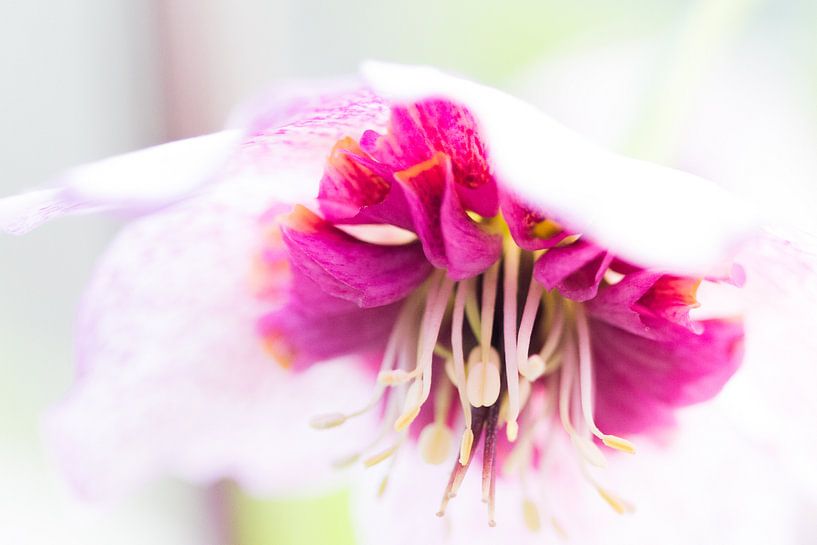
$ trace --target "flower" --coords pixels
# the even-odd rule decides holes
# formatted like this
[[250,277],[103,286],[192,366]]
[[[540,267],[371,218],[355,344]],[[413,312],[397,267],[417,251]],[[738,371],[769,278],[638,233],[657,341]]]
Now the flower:
[[[392,442],[372,444],[360,456],[368,467],[393,458],[414,429],[421,458],[433,463],[448,460],[449,444],[459,443],[441,512],[483,444],[483,494],[492,522],[496,473],[525,475],[537,468],[563,470],[566,457],[577,460],[587,481],[615,511],[628,511],[628,504],[599,483],[589,467],[605,465],[601,445],[631,453],[635,447],[622,435],[657,431],[672,423],[674,408],[715,395],[739,365],[743,330],[737,318],[694,320],[689,316],[700,281],[740,281],[739,269],[729,269],[729,256],[754,228],[752,214],[717,187],[695,176],[602,152],[532,108],[501,93],[429,69],[368,64],[365,87],[312,94],[251,112],[244,135],[231,131],[151,149],[76,171],[59,188],[2,201],[0,217],[6,230],[21,231],[56,215],[102,209],[154,210],[127,227],[97,269],[80,317],[78,385],[50,420],[51,433],[69,476],[87,496],[119,492],[157,471],[172,471],[202,483],[229,476],[256,491],[292,489],[327,477],[319,460],[356,452],[378,423]],[[540,512],[528,498],[521,509],[528,527],[541,525]],[[332,429],[327,436],[303,434],[304,421],[317,414],[312,426]],[[377,387],[370,401],[366,385],[375,361],[379,365]],[[559,424],[571,443],[560,446]]]

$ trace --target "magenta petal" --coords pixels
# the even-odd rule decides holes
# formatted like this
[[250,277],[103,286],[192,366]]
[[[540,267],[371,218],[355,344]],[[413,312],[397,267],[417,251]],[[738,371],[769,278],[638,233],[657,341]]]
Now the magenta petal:
[[290,255],[290,263],[313,281],[327,294],[354,302],[361,307],[372,307],[381,306],[401,300],[422,283],[432,270],[423,254],[421,245],[417,242],[398,246],[372,244],[355,238],[335,227],[299,205],[290,216],[288,224],[282,226],[283,237]]
[[683,328],[693,333],[700,333],[701,325],[691,320],[688,314],[689,310],[695,306],[694,291],[697,281],[689,278],[669,276],[658,272],[640,271],[627,275],[619,282],[600,291],[597,297],[587,303],[588,314],[596,318],[635,334],[657,339],[672,335],[674,329]]
[[459,195],[464,207],[486,217],[495,216],[498,210],[498,202],[496,184],[487,159],[485,147],[480,138],[477,125],[472,115],[464,108],[449,101],[428,99],[406,106],[396,106],[392,108],[387,135],[381,135],[371,132],[365,133],[360,145],[376,159],[400,171],[429,160],[437,153],[442,153],[451,158],[453,175]]
[[501,237],[487,233],[473,220],[468,216],[455,187],[451,162],[448,157],[438,153],[430,160],[394,174],[401,185],[413,217],[414,229],[423,246],[427,258],[436,267],[446,269],[450,278],[459,279],[470,277],[482,272],[498,259],[501,251]]
[[[448,275],[453,279],[458,280],[474,276],[483,272],[500,258],[502,247],[502,240],[500,236],[486,232],[466,214],[466,208],[460,194],[456,189],[454,183],[449,181],[446,188],[440,215],[441,227],[445,242],[446,252],[448,259]],[[448,170],[449,180],[452,173]]]
[[337,143],[330,156],[320,184],[318,198],[321,211],[327,220],[334,223],[349,224],[389,224],[410,230],[413,226],[407,203],[399,185],[394,182],[391,170],[365,156],[358,144],[349,138],[344,138]]
[[536,225],[547,219],[543,213],[536,210],[536,208],[524,203],[520,198],[507,192],[503,192],[501,196],[501,208],[503,216],[508,226],[511,235],[517,245],[526,250],[531,251],[550,248],[562,241],[570,233],[562,231],[547,238],[538,238],[533,232]]
[[675,408],[707,400],[717,394],[739,366],[743,352],[743,325],[738,321],[712,320],[701,322],[702,331],[699,335],[676,327],[672,335],[661,341],[650,339],[624,330],[598,320],[592,320],[591,324],[596,385],[596,420],[601,429],[607,433],[620,434],[638,433],[673,424]]
[[287,302],[281,307],[261,318],[258,324],[258,331],[264,337],[267,347],[276,357],[278,361],[297,370],[302,370],[313,363],[353,353],[374,353],[382,349],[395,320],[401,304],[394,304],[372,308],[361,308],[352,302],[327,295],[311,280],[298,272],[294,271],[292,292]]
[[548,289],[556,288],[563,296],[576,301],[588,301],[597,295],[599,285],[607,268],[612,260],[612,256],[600,248],[583,240],[579,240],[571,245],[553,248],[549,250],[537,260],[534,269],[534,277]]

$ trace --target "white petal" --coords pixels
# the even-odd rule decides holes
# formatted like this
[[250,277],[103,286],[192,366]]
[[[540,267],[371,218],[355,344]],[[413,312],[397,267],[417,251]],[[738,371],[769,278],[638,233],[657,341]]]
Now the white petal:
[[299,375],[283,371],[265,351],[255,329],[256,319],[271,305],[253,297],[250,278],[253,257],[259,248],[261,233],[257,218],[270,202],[270,186],[239,184],[217,186],[199,196],[132,223],[122,233],[97,268],[78,323],[79,377],[73,392],[50,415],[47,434],[70,481],[87,497],[115,496],[158,474],[170,473],[201,483],[232,477],[254,492],[279,493],[324,484],[335,475],[330,467],[333,457],[344,456],[365,442],[371,422],[364,417],[336,430],[318,432],[308,427],[309,418],[316,414],[354,409],[365,402],[371,391],[371,380],[349,362],[326,363]]
[[365,129],[382,129],[388,117],[387,106],[357,82],[345,81],[322,82],[314,89],[301,86],[297,95],[289,88],[279,89],[241,109],[231,123],[242,128],[171,143],[115,157],[73,169],[57,180],[56,187],[0,200],[0,230],[19,235],[51,219],[67,214],[122,210],[139,213],[148,212],[183,198],[214,182],[267,183],[276,187],[276,200],[283,202],[306,202],[316,197],[324,165],[334,143],[343,136],[359,137]]
[[149,210],[181,198],[198,187],[212,180],[239,142],[240,131],[224,131],[219,133],[178,141],[133,152],[74,168],[57,180],[55,188],[36,191],[0,200],[0,230],[14,234],[22,234],[53,218],[65,215],[117,209]]
[[[777,472],[803,482],[817,493],[817,469],[811,453],[817,450],[817,434],[803,431],[817,429],[817,397],[812,386],[817,383],[817,336],[817,238],[799,230],[817,231],[817,215],[813,214],[817,198],[817,126],[811,106],[807,74],[798,70],[798,57],[791,55],[790,42],[769,40],[769,27],[750,33],[704,71],[684,109],[686,117],[676,129],[677,161],[761,205],[781,240],[767,237],[747,246],[736,258],[746,269],[747,285],[738,290],[717,286],[718,296],[732,290],[732,301],[720,299],[745,316],[746,348],[745,363],[721,395],[721,402],[748,436],[784,461]],[[636,119],[633,97],[641,96],[653,81],[650,76],[665,49],[660,38],[630,42],[616,48],[606,44],[550,60],[523,75],[519,87],[534,101],[566,123],[585,130],[610,145],[620,144]],[[704,311],[712,315],[722,309],[713,308],[704,284],[698,294]],[[604,92],[599,92],[599,80],[605,81]]]
[[527,496],[536,499],[543,528],[535,534],[525,527],[522,515],[523,488],[515,478],[497,480],[497,527],[488,528],[486,505],[481,502],[481,469],[476,462],[467,475],[460,493],[452,500],[445,518],[434,517],[450,468],[423,464],[417,452],[405,451],[391,474],[384,498],[375,497],[379,476],[375,473],[355,489],[352,514],[362,545],[408,545],[418,543],[443,543],[473,545],[503,543],[557,543],[561,541],[548,521],[554,515],[569,538],[565,542],[602,545],[717,543],[721,545],[765,545],[771,536],[781,545],[798,545],[805,531],[812,530],[807,512],[798,505],[799,483],[780,477],[774,458],[754,447],[753,443],[733,428],[732,422],[710,408],[697,408],[684,416],[683,433],[666,448],[642,443],[636,456],[612,456],[610,465],[599,477],[611,491],[635,505],[635,512],[624,516],[614,513],[595,491],[577,477],[570,449],[558,453],[565,457],[558,473],[542,481],[534,474],[528,474]]
[[680,273],[702,273],[713,269],[741,243],[755,227],[754,212],[715,184],[691,174],[621,156],[602,150],[533,107],[499,91],[448,75],[428,67],[409,67],[369,62],[362,67],[364,75],[376,91],[396,102],[414,101],[426,97],[445,97],[465,105],[474,113],[479,122],[498,176],[501,181],[622,257],[642,265],[671,270]]

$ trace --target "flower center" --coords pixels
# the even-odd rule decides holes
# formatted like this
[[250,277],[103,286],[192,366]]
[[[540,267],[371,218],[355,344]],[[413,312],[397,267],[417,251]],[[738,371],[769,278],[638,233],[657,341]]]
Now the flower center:
[[[391,458],[403,445],[410,431],[421,427],[417,438],[420,454],[427,463],[442,464],[452,453],[455,433],[460,435],[458,453],[437,514],[443,516],[450,499],[455,496],[481,444],[482,454],[482,499],[488,504],[488,524],[495,525],[495,481],[501,460],[503,474],[516,473],[524,480],[530,468],[543,464],[549,452],[548,445],[559,424],[570,440],[583,475],[613,509],[620,513],[631,510],[630,505],[602,487],[589,471],[588,466],[604,467],[607,461],[597,442],[622,452],[635,453],[634,446],[625,439],[603,433],[594,422],[594,374],[588,320],[583,305],[562,297],[556,290],[548,291],[533,277],[533,265],[539,253],[520,249],[506,234],[501,258],[479,276],[455,282],[439,269],[405,301],[387,342],[373,399],[357,412],[325,415],[312,419],[313,428],[335,427],[350,418],[383,406],[383,428],[374,444],[343,462],[362,460],[368,468]],[[522,509],[529,528],[538,529],[539,511],[531,498],[525,498]],[[387,448],[375,450],[388,436],[393,439]]]

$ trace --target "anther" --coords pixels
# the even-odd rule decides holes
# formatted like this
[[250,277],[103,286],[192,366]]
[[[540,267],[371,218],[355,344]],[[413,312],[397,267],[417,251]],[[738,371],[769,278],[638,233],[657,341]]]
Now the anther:
[[452,438],[450,430],[444,423],[438,422],[434,422],[426,426],[421,432],[418,440],[420,453],[424,461],[433,465],[438,465],[444,462],[448,457],[451,448]]
[[523,502],[522,506],[524,523],[529,530],[533,532],[538,532],[541,527],[541,523],[538,509],[535,503],[527,497]]
[[416,369],[410,372],[402,369],[395,369],[397,370],[382,371],[379,373],[377,379],[379,383],[389,386],[393,386],[406,383],[420,375],[422,370]]
[[466,379],[468,399],[473,407],[490,406],[495,404],[499,396],[501,384],[499,354],[493,347],[489,347],[487,358],[480,347],[475,347],[468,356],[468,374]]
[[474,434],[471,428],[467,428],[464,432],[462,436],[460,447],[459,456],[459,463],[464,466],[468,463],[473,446],[474,438]]
[[626,501],[600,486],[596,486],[596,489],[599,494],[604,500],[614,511],[620,515],[633,512],[634,508],[630,503]]
[[363,462],[364,466],[368,468],[378,464],[393,456],[400,446],[400,442],[394,445],[370,457],[366,458]]
[[405,430],[416,418],[419,414],[423,400],[423,387],[421,379],[417,379],[411,385],[407,391],[402,414],[396,420],[394,424],[394,429],[399,432]]
[[309,423],[312,428],[321,430],[333,428],[342,425],[347,419],[347,415],[340,413],[327,413],[329,414],[318,415],[311,418]]

